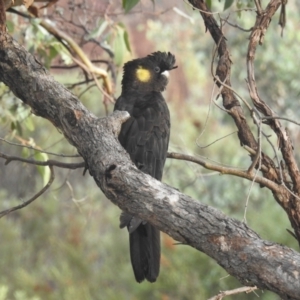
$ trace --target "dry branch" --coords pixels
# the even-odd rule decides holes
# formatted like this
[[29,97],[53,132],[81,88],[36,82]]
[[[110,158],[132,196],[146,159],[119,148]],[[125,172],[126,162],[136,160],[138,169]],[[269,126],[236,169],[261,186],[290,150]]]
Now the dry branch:
[[[258,44],[262,42],[272,18],[282,3],[282,0],[272,0],[263,11],[259,1],[255,1],[257,8],[257,16],[256,23],[251,32],[248,50],[247,64],[249,92],[255,109],[262,113],[269,118],[264,122],[269,125],[277,135],[281,151],[285,164],[277,164],[260,150],[259,144],[254,137],[251,131],[239,102],[235,96],[231,87],[230,77],[231,63],[229,52],[226,42],[226,39],[216,21],[203,0],[188,0],[192,5],[199,10],[207,29],[210,33],[216,44],[219,58],[216,70],[216,76],[220,79],[217,84],[223,87],[221,92],[223,99],[223,105],[229,114],[233,119],[238,129],[238,136],[242,145],[246,146],[253,150],[251,157],[252,161],[256,162],[256,169],[262,165],[260,170],[265,178],[277,184],[281,185],[282,189],[272,190],[275,200],[283,207],[289,218],[299,244],[300,244],[300,176],[298,167],[294,156],[292,143],[288,135],[285,130],[281,125],[279,120],[272,110],[259,96],[256,87],[254,72],[254,61],[256,48]],[[282,173],[286,173],[281,169],[286,166],[290,178],[284,177],[285,181],[282,185]],[[259,126],[256,119],[254,119],[255,123]],[[290,185],[291,180],[293,184],[292,188]]]
[[5,166],[6,165],[13,161],[18,161],[39,166],[54,166],[67,169],[74,169],[86,167],[84,162],[74,163],[66,163],[54,160],[39,161],[32,159],[26,159],[21,157],[15,156],[10,156],[0,152],[0,157],[6,160],[5,162]]
[[11,208],[4,210],[0,212],[0,218],[1,218],[9,214],[14,211],[21,209],[27,206],[37,199],[44,193],[47,191],[52,184],[55,178],[53,166],[50,165],[49,167],[50,171],[50,175],[51,174],[48,182],[43,188],[32,197],[21,204]]
[[239,288],[232,290],[223,291],[221,292],[217,295],[208,299],[209,300],[221,300],[225,297],[227,296],[239,294],[244,293],[250,293],[256,290],[258,288],[254,287],[242,287],[240,288]]
[[254,63],[256,50],[258,45],[263,43],[263,40],[272,18],[279,7],[283,4],[282,0],[271,0],[265,10],[258,14],[257,16],[255,25],[251,33],[248,47],[247,60],[247,74],[249,93],[255,107],[267,118],[265,122],[276,134],[279,142],[279,146],[285,165],[282,165],[290,176],[285,181],[285,183],[288,187],[291,180],[292,184],[290,188],[292,192],[284,197],[280,194],[274,194],[275,198],[280,205],[284,208],[289,218],[297,239],[300,245],[300,201],[299,197],[300,193],[300,172],[294,155],[292,142],[285,128],[283,128],[275,113],[259,95],[256,84]]

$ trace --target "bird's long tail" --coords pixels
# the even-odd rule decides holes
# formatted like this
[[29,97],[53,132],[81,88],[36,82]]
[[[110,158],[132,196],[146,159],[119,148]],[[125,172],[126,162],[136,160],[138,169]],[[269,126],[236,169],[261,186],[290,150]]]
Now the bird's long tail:
[[145,224],[140,224],[137,229],[130,234],[130,251],[131,261],[135,277],[137,282],[142,282],[145,278],[151,282],[155,282],[159,274],[160,264],[160,231],[151,225],[147,223]]
[[145,222],[138,218],[124,212],[122,212],[120,218],[120,228],[128,227],[127,228],[129,232],[130,249],[130,253],[131,261],[135,277],[137,282],[141,282],[145,279],[151,282],[155,282],[159,274],[160,264],[160,231],[150,224]]

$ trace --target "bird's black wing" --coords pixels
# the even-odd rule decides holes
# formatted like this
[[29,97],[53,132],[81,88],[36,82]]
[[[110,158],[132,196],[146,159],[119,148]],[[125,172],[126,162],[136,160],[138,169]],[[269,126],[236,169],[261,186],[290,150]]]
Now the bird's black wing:
[[[125,110],[129,112],[131,116],[123,125],[119,137],[119,141],[129,154],[131,159],[140,170],[150,175],[159,180],[161,180],[168,147],[170,130],[170,117],[168,108],[160,92],[153,92],[146,95],[139,95],[135,93],[130,94],[125,97],[121,95],[117,101],[115,106],[115,110]],[[147,223],[143,223],[142,221],[123,212],[120,219],[121,222],[120,227],[127,227],[130,234],[130,250],[131,260],[136,280],[142,282],[145,278],[151,282],[155,281],[159,273],[160,257],[160,233],[156,228]]]
[[[154,92],[139,98],[139,95],[120,96],[115,106],[115,110],[125,110],[129,112],[131,116],[123,125],[119,137],[119,141],[129,154],[132,160],[139,169],[159,180],[161,180],[169,142],[170,124],[170,117],[168,108],[161,94],[162,93]],[[126,98],[132,98],[129,100]]]

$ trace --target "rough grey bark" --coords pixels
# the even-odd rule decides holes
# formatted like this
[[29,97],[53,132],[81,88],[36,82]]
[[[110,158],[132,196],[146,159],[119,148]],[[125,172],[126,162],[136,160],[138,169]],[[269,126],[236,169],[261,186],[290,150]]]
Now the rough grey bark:
[[75,146],[86,162],[90,173],[94,178],[97,184],[108,198],[122,209],[149,222],[182,243],[193,247],[209,255],[230,274],[240,280],[243,284],[252,285],[275,292],[284,299],[300,299],[300,254],[287,247],[263,240],[253,231],[243,223],[228,217],[222,213],[193,199],[139,171],[130,160],[128,155],[118,142],[117,137],[121,125],[128,117],[127,113],[116,112],[110,117],[98,119],[84,107],[76,97],[50,76],[36,59],[4,33],[0,33],[0,81],[4,82],[21,100],[32,108],[33,113],[47,119],[62,132],[71,144]]

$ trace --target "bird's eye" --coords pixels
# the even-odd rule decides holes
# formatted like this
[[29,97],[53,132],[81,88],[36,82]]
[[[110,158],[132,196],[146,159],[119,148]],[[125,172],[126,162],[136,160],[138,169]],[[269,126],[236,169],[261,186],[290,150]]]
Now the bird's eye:
[[158,73],[160,72],[160,69],[157,65],[154,70],[157,74]]

